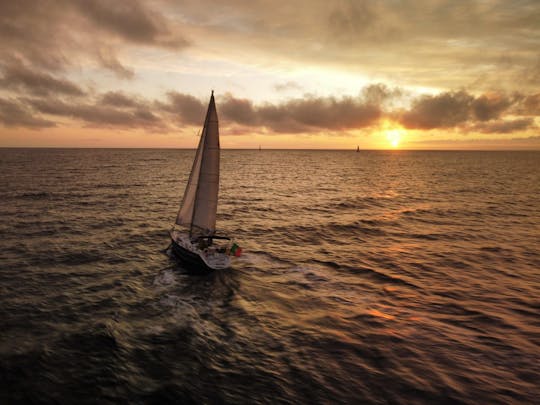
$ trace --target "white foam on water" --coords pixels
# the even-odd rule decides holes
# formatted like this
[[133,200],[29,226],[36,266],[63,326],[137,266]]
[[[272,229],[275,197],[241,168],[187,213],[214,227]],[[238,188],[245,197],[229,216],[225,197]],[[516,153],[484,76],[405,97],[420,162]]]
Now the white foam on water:
[[167,269],[158,274],[154,280],[153,285],[159,287],[163,287],[175,285],[177,284],[177,279],[174,271],[170,269]]

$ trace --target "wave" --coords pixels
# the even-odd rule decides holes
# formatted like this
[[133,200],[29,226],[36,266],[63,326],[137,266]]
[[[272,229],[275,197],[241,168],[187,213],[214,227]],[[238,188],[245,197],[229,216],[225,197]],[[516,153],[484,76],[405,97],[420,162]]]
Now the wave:
[[[23,161],[0,149],[2,173],[16,173],[3,182],[5,202],[1,209],[0,325],[4,350],[0,355],[0,372],[8,388],[0,392],[0,403],[75,402],[87,397],[103,402],[165,402],[238,403],[256,395],[255,402],[372,403],[534,403],[540,396],[538,358],[538,288],[540,257],[537,247],[537,173],[539,154],[481,154],[453,152],[362,153],[307,151],[261,153],[224,150],[218,230],[234,237],[244,250],[230,270],[194,277],[175,258],[162,253],[169,243],[168,227],[174,219],[186,177],[179,177],[177,160],[192,159],[194,151],[26,151]],[[494,184],[480,192],[470,168],[484,168],[482,182]]]
[[411,282],[398,277],[397,276],[389,275],[371,268],[354,266],[349,265],[332,261],[328,261],[313,259],[309,262],[327,266],[333,269],[338,270],[344,271],[348,273],[366,276],[371,279],[383,283],[387,283],[406,286],[411,287],[415,289],[420,289],[419,286]]
[[27,200],[38,200],[51,199],[53,196],[53,194],[49,192],[40,191],[38,192],[26,192],[19,194],[15,194],[12,198]]

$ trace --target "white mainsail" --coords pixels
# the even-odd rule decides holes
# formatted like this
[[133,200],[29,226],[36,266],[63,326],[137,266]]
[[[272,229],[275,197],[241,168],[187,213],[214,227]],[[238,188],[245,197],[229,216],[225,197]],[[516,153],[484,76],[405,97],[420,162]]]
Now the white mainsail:
[[212,92],[203,129],[189,179],[184,195],[181,207],[177,215],[176,224],[189,227],[191,235],[209,236],[215,233],[216,216],[217,208],[219,185],[220,155],[218,120],[213,93]]

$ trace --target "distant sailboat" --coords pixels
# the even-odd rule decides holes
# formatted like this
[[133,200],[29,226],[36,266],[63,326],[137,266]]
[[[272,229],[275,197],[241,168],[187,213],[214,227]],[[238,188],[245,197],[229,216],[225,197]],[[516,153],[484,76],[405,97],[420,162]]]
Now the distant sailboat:
[[[204,125],[183,199],[174,225],[170,232],[173,252],[182,260],[188,264],[198,269],[207,271],[230,268],[230,255],[239,256],[242,250],[227,237],[216,235],[216,219],[219,185],[220,157],[219,134],[218,121],[214,98],[212,91]],[[216,240],[226,241],[225,244],[216,244]]]
[[360,150],[358,145],[356,151],[357,152],[361,151]]

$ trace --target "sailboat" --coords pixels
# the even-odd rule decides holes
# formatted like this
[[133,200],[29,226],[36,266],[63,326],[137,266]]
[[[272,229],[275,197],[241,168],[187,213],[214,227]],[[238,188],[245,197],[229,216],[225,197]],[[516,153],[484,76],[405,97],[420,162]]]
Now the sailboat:
[[170,231],[173,252],[185,263],[198,270],[209,271],[230,268],[230,255],[240,256],[241,250],[237,245],[232,243],[230,237],[216,235],[216,216],[218,200],[220,161],[220,153],[218,119],[215,104],[214,96],[212,92],[199,143],[181,205],[177,215],[175,223]]
[[361,151],[360,150],[358,145],[356,151],[357,152]]

